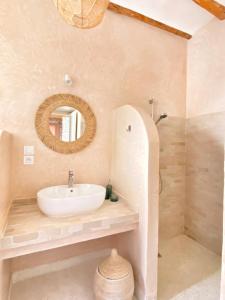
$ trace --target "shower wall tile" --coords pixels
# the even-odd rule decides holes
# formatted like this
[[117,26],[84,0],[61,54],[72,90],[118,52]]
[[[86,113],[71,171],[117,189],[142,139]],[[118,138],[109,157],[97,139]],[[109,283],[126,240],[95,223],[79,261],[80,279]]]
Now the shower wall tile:
[[186,161],[185,146],[185,118],[169,117],[168,119],[164,120],[159,123],[160,149],[160,170],[162,181],[162,191],[160,197],[160,209],[159,220],[160,218],[159,228],[160,238],[167,239],[182,233],[184,232],[184,214],[185,192],[185,165]]
[[225,122],[225,112],[220,112],[191,118],[187,120],[187,166],[186,183],[187,187],[186,192],[186,209],[185,230],[187,234],[208,248],[220,254],[222,245],[223,198],[224,172],[224,144]]

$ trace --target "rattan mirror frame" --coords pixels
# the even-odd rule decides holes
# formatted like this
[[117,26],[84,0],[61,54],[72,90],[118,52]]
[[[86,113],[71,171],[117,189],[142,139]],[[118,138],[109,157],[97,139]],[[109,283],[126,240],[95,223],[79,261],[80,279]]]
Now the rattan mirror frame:
[[[49,148],[54,151],[59,153],[70,154],[75,153],[80,151],[89,145],[92,141],[95,135],[96,131],[96,119],[94,114],[89,105],[83,100],[79,97],[71,94],[57,94],[49,97],[40,105],[36,113],[35,124],[36,131],[41,141]],[[83,135],[77,140],[73,142],[65,142],[61,141],[52,134],[49,127],[49,121],[50,115],[54,110],[61,106],[69,106],[79,110],[82,114],[85,120],[85,130]]]

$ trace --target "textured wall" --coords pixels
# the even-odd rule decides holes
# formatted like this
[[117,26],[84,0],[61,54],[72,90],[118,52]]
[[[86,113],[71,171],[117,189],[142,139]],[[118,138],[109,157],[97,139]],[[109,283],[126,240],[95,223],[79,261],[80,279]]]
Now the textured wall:
[[14,272],[20,271],[26,269],[32,268],[37,266],[51,263],[62,260],[65,260],[72,257],[77,256],[83,255],[87,254],[91,252],[100,251],[104,249],[108,249],[113,248],[114,240],[114,236],[109,236],[97,239],[87,241],[71,245],[39,252],[26,255],[15,257],[11,260],[11,271]]
[[225,55],[225,40],[222,38],[225,34],[225,24],[220,22],[215,19],[206,26],[195,35],[188,45],[187,105],[187,113],[189,117],[187,123],[187,199],[186,230],[187,234],[216,252],[221,254],[222,234],[223,190],[224,143],[225,121]]
[[[185,40],[130,18],[107,12],[102,25],[90,30],[80,30],[66,24],[58,14],[51,0],[14,0],[0,2],[0,86],[1,90],[0,127],[10,131],[14,135],[13,152],[13,194],[15,198],[33,197],[40,188],[50,185],[66,182],[68,168],[76,169],[76,182],[94,182],[103,184],[107,183],[109,175],[110,136],[111,112],[114,107],[127,103],[137,103],[149,110],[148,98],[152,96],[158,100],[158,112],[166,111],[170,116],[184,117],[185,113],[186,44]],[[89,103],[97,117],[98,126],[96,138],[90,146],[80,153],[68,156],[55,153],[48,149],[38,140],[34,127],[35,112],[42,101],[48,96],[60,92],[67,92],[75,94],[83,98]],[[35,145],[35,164],[31,166],[23,166],[23,145]],[[74,78],[74,85],[70,88],[63,86],[63,76],[67,72]]]
[[11,182],[10,184],[11,176],[11,146],[12,142],[11,140],[11,136],[8,132],[2,131],[0,129],[0,238],[4,230],[6,225],[8,212],[11,204],[11,187],[10,189]]
[[10,285],[11,272],[10,267],[10,261],[8,260],[4,260],[6,261],[0,261],[0,300],[8,300],[8,296]]
[[[112,173],[111,175],[112,183],[117,193],[127,200],[130,206],[139,212],[139,226],[137,230],[128,233],[118,238],[117,242],[117,246],[120,252],[128,257],[134,268],[134,272],[136,284],[135,288],[138,299],[147,299],[151,300],[157,298],[157,268],[158,246],[158,205],[159,199],[158,186],[159,180],[158,176],[159,168],[159,139],[157,130],[153,121],[145,111],[136,106],[126,105],[115,110],[114,117],[114,122],[112,156]],[[126,130],[129,124],[131,127],[131,131]]]
[[187,77],[187,117],[190,118],[201,115],[210,114],[225,111],[225,86],[224,82],[225,74],[225,41],[223,37],[225,36],[225,23],[221,22],[215,18],[207,25],[202,28],[188,43]]
[[222,238],[223,206],[223,185],[224,145],[225,119],[225,112],[204,115],[187,120],[187,179],[186,183],[187,187],[186,222],[185,221],[186,233],[217,253],[221,253]]
[[159,220],[159,230],[160,238],[166,239],[171,238],[184,232],[184,225],[185,203],[186,198],[185,189],[186,156],[185,143],[185,118],[170,117],[161,121],[158,126],[160,139],[160,170],[162,182],[159,205],[160,209]]
[[[225,211],[223,211],[223,238],[222,255],[222,263],[221,280],[220,299],[221,300],[225,300]],[[224,181],[224,193],[223,197],[225,200],[225,179]],[[225,150],[224,152],[224,158],[225,156]],[[225,164],[225,159],[224,161],[224,166]],[[224,170],[224,175],[225,173],[225,168]],[[225,178],[225,176],[223,177]]]

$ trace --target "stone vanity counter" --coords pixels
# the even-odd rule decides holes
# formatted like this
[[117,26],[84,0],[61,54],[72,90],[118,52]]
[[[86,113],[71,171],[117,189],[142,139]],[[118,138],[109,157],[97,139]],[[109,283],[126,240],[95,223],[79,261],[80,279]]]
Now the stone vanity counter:
[[115,203],[106,200],[103,205],[96,211],[83,215],[64,218],[50,218],[42,214],[38,207],[35,199],[30,199],[28,200],[18,200],[13,202],[8,218],[8,224],[4,236],[0,241],[0,258],[3,259],[59,247],[106,236],[134,230],[138,227],[138,214],[131,210],[125,202],[121,200]]

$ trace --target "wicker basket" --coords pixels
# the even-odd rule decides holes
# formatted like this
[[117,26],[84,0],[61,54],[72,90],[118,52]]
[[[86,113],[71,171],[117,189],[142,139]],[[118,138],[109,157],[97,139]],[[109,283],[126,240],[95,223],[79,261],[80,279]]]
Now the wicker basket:
[[110,257],[108,258],[99,265],[96,271],[95,278],[94,286],[95,300],[132,300],[134,292],[134,282],[133,271],[130,263],[120,256],[118,254],[116,249],[113,249]]

